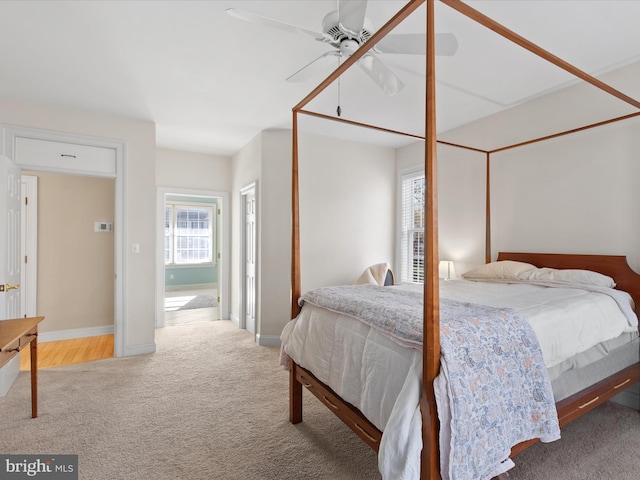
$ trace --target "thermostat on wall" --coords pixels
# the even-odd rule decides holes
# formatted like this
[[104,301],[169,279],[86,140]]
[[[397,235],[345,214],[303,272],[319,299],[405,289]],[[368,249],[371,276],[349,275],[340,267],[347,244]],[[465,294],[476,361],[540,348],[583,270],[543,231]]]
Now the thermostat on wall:
[[112,223],[110,222],[95,222],[94,227],[94,231],[97,232],[112,232]]

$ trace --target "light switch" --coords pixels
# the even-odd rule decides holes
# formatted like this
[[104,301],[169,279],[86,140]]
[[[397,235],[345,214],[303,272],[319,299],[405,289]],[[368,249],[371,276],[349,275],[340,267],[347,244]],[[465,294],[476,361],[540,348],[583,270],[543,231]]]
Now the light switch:
[[132,253],[140,253],[140,244],[138,243],[133,243],[131,249]]

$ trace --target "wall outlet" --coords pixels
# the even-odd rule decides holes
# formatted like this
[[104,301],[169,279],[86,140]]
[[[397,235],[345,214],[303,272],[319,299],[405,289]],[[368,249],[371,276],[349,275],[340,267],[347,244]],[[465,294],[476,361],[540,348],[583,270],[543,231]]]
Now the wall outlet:
[[170,280],[173,280],[174,278],[174,274],[170,274],[169,277]]

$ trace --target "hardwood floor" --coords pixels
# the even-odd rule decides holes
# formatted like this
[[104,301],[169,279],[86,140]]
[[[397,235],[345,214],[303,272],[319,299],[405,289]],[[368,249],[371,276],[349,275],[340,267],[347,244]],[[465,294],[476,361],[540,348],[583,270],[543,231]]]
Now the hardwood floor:
[[[40,343],[38,345],[38,368],[40,369],[72,364],[81,363],[114,357],[114,335],[105,335],[99,336]],[[20,365],[21,370],[30,370],[30,349],[26,348],[21,352]]]

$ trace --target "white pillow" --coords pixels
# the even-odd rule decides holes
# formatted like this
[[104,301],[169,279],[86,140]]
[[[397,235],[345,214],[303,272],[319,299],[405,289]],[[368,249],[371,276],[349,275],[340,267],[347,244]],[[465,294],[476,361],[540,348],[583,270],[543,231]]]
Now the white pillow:
[[557,283],[590,285],[611,288],[613,288],[617,285],[611,277],[593,271],[574,269],[563,269],[541,268],[536,270],[524,271],[517,275],[517,280],[550,282]]
[[490,263],[477,267],[462,274],[462,278],[473,280],[517,280],[517,275],[524,272],[537,269],[534,265],[527,263],[507,260]]

